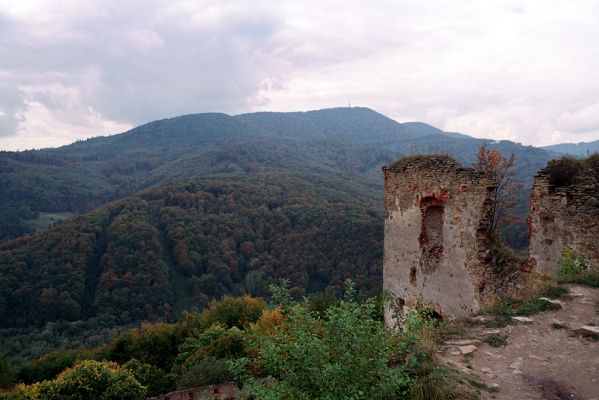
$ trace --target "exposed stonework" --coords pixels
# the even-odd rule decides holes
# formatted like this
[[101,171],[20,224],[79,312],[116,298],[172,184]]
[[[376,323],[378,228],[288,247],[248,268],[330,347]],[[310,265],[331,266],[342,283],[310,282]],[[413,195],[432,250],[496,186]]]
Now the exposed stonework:
[[529,223],[529,255],[536,271],[551,274],[555,273],[562,254],[563,247],[567,245],[578,253],[587,254],[590,258],[591,266],[599,269],[599,180],[596,173],[590,168],[579,173],[575,184],[563,187],[553,187],[550,183],[550,171],[546,168],[538,173],[535,179],[531,195]]
[[145,400],[203,400],[207,399],[224,400],[235,399],[237,392],[237,384],[233,382],[225,383],[198,388],[192,388],[175,391],[164,395],[148,398]]
[[[399,305],[409,305],[417,301],[420,295],[435,305],[439,314],[465,315],[494,300],[497,296],[511,293],[523,288],[527,282],[526,275],[521,272],[527,265],[501,253],[489,238],[487,233],[491,218],[493,181],[489,175],[464,167],[447,156],[406,157],[383,169],[385,180],[385,213],[384,288],[396,297]],[[387,321],[392,324],[391,315],[387,315]]]

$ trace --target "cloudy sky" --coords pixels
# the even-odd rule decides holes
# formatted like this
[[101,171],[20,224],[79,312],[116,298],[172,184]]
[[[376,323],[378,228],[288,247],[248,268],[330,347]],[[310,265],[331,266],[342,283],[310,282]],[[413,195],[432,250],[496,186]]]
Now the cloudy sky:
[[117,133],[151,120],[191,113],[217,111],[232,114],[256,111],[294,111],[343,106],[349,104],[369,107],[399,121],[424,121],[437,127],[483,137],[508,139],[532,145],[599,140],[599,1],[420,0],[358,1],[260,1],[238,0],[190,1],[0,0],[0,149],[21,149],[57,146],[87,137]]

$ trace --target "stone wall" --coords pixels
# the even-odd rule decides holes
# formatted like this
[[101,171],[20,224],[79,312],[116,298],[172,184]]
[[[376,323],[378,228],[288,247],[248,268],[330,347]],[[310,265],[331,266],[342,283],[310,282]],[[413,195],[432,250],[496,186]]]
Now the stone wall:
[[[384,289],[392,292],[400,306],[409,306],[415,303],[421,294],[428,302],[434,303],[438,314],[465,315],[494,300],[497,296],[524,289],[527,280],[523,272],[528,266],[508,255],[502,254],[489,238],[488,229],[491,219],[492,192],[494,183],[489,175],[464,167],[447,156],[406,157],[383,169],[385,181]],[[386,318],[388,323],[394,323],[389,312]]]
[[568,246],[578,253],[583,253],[589,256],[593,268],[599,268],[599,183],[596,173],[590,169],[584,170],[579,173],[575,184],[562,187],[554,187],[550,183],[550,174],[547,168],[538,173],[535,179],[531,195],[529,223],[529,256],[536,272],[552,274],[556,271],[564,246]]

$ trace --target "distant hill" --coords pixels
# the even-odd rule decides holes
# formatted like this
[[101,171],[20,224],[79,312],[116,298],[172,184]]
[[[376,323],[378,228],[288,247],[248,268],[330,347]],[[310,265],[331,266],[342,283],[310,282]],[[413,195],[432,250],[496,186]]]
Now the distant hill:
[[599,152],[599,140],[591,142],[569,143],[565,143],[547,146],[542,148],[544,149],[558,153],[570,155],[574,156],[585,157],[592,153]]
[[419,132],[421,137],[422,136],[439,134],[456,138],[469,138],[473,139],[473,137],[464,134],[453,132],[446,132],[434,127],[424,123],[420,122],[407,122],[402,124],[404,128],[413,132]]
[[521,175],[528,179],[554,155],[541,149],[521,146],[509,141],[495,143],[458,134],[446,133],[423,123],[398,123],[368,108],[338,108],[315,111],[292,113],[253,113],[233,117],[223,114],[195,114],[151,122],[119,135],[95,138],[54,149],[19,152],[0,152],[0,240],[30,233],[36,227],[43,226],[43,221],[51,221],[47,216],[86,212],[110,201],[121,198],[153,185],[188,177],[245,172],[291,170],[298,172],[323,173],[351,179],[361,186],[382,190],[380,166],[400,156],[413,153],[447,152],[465,164],[471,164],[479,147],[485,142],[507,153],[515,152],[519,158]]

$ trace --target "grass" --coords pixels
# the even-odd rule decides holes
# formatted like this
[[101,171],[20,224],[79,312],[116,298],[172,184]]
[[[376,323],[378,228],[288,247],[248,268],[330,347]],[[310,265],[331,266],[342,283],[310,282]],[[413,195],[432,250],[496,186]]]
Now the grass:
[[549,281],[538,290],[538,296],[543,297],[554,298],[552,299],[560,298],[564,298],[568,297],[568,289],[564,287],[553,281]]
[[410,354],[409,361],[404,366],[413,380],[409,389],[408,398],[415,400],[447,400],[459,398],[466,400],[477,400],[479,396],[475,387],[465,382],[465,376],[456,370],[445,366],[439,365],[437,355],[442,337],[462,335],[470,326],[466,318],[461,318],[446,322],[433,321],[418,327],[409,335],[402,337],[400,343],[404,344],[413,341],[409,349]]
[[415,400],[448,400],[458,398],[468,400],[477,400],[478,396],[469,388],[460,384],[459,373],[458,371],[442,367],[438,367],[422,379],[416,380],[410,389],[409,398]]
[[505,346],[507,343],[507,336],[496,334],[489,334],[489,335],[484,336],[483,341],[493,347],[498,347]]
[[485,327],[490,328],[499,328],[504,327],[512,323],[512,317],[517,316],[529,316],[537,314],[544,311],[562,308],[558,304],[539,298],[540,295],[549,297],[548,293],[558,294],[563,297],[564,291],[561,289],[554,288],[548,289],[546,288],[539,291],[537,295],[528,297],[523,299],[503,298],[498,299],[492,306],[480,310],[482,315],[494,316],[492,320],[484,323]]
[[546,300],[538,298],[529,298],[524,300],[518,304],[514,311],[514,315],[523,316],[530,316],[545,311],[553,309],[561,309],[561,306],[558,305]]
[[465,335],[470,331],[470,329],[480,324],[480,323],[470,318],[464,317],[452,319],[451,320],[442,322],[437,329],[436,337],[439,342],[444,342],[453,338],[463,337]]
[[562,275],[558,277],[558,283],[572,283],[595,288],[599,288],[599,271],[585,271],[580,273],[574,274],[570,274]]

